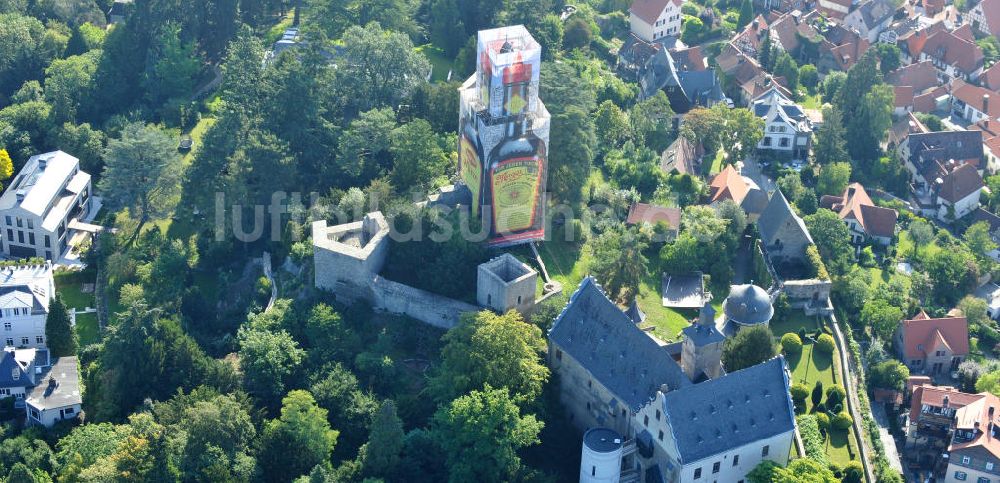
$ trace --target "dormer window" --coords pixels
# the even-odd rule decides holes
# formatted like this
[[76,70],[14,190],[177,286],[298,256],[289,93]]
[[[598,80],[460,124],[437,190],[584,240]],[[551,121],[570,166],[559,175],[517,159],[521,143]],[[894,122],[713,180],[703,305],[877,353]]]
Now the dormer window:
[[20,373],[19,369],[15,368],[13,368],[11,372],[12,372],[11,376],[14,381],[19,380]]

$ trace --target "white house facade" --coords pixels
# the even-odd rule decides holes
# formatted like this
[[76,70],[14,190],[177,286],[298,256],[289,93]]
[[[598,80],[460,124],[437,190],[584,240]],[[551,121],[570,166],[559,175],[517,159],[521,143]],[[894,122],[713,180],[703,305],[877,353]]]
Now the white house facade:
[[71,230],[71,221],[85,219],[91,210],[91,176],[81,170],[78,159],[60,150],[31,157],[0,198],[0,252],[12,258],[24,258],[41,257],[47,260],[57,260],[67,248]]
[[36,377],[37,384],[32,388],[25,401],[26,421],[27,425],[39,425],[50,427],[60,421],[76,419],[81,414],[82,406],[82,396],[80,391],[78,361],[76,357],[61,357],[52,362],[51,366],[43,369]]
[[683,17],[681,7],[686,0],[636,0],[629,9],[630,15],[630,24],[631,32],[644,41],[650,42],[667,37],[680,37]]
[[788,154],[803,159],[808,156],[810,148],[813,130],[812,124],[801,108],[773,87],[753,100],[753,109],[756,115],[765,121],[764,134],[757,146],[757,150],[770,150]]
[[0,269],[0,340],[4,347],[25,348],[46,348],[45,328],[49,302],[55,290],[51,263],[47,262],[39,265],[8,267]]

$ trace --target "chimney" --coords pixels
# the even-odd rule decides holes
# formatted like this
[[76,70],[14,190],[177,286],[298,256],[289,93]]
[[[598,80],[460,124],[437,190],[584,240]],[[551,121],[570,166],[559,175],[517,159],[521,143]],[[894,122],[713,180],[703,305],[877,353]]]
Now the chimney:
[[988,118],[989,109],[989,105],[990,95],[988,94],[983,94],[982,99],[982,111]]
[[948,408],[949,404],[949,396],[945,395],[943,399],[943,406],[944,408]]

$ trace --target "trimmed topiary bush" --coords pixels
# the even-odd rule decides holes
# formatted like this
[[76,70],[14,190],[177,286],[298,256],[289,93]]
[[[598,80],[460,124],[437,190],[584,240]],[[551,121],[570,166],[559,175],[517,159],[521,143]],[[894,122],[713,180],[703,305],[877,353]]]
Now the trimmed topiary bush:
[[840,404],[844,401],[846,394],[844,387],[838,384],[834,384],[827,388],[825,392],[826,394],[827,406],[836,406]]
[[790,388],[790,392],[792,399],[797,405],[805,402],[810,393],[809,389],[804,384],[798,383],[794,383]]
[[820,429],[825,432],[829,430],[831,422],[829,417],[826,413],[820,412],[815,414],[816,419]]
[[803,343],[801,338],[797,335],[793,333],[786,333],[781,338],[780,343],[782,348],[782,352],[787,355],[796,355],[801,353]]
[[846,430],[851,427],[853,423],[853,419],[851,417],[846,411],[842,411],[834,417],[831,421],[831,426],[836,429],[841,430]]
[[814,406],[818,405],[822,402],[823,392],[823,385],[821,381],[817,381],[812,391],[811,396],[811,400]]
[[864,470],[861,462],[857,461],[851,461],[844,467],[843,474],[842,483],[862,483],[864,480]]
[[816,350],[828,354],[833,354],[835,347],[835,342],[832,336],[828,334],[823,334],[818,337],[816,344]]

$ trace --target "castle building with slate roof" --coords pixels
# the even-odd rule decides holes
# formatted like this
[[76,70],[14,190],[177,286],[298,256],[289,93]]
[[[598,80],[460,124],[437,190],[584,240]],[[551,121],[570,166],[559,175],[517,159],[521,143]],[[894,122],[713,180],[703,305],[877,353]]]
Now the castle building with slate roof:
[[[786,465],[795,432],[793,406],[789,392],[790,378],[782,356],[752,367],[726,374],[721,362],[721,347],[726,338],[716,326],[710,304],[696,323],[684,329],[682,342],[667,344],[648,335],[589,278],[584,279],[548,333],[550,366],[560,379],[560,397],[572,422],[582,431],[597,427],[610,428],[625,437],[621,471],[647,482],[740,481],[763,459]],[[590,469],[581,467],[581,472],[589,475]]]

